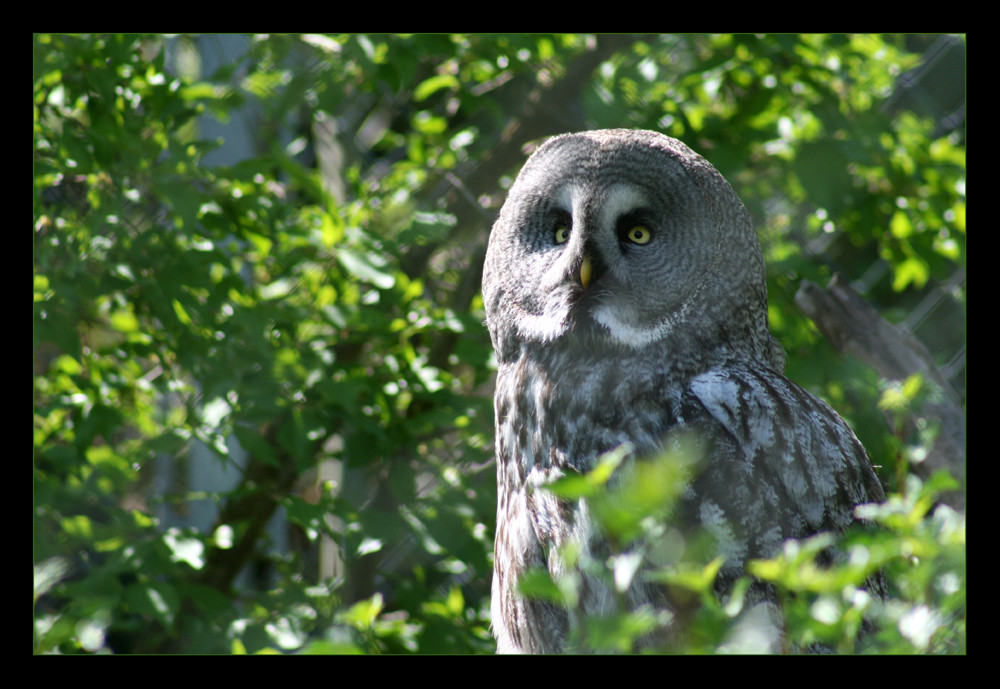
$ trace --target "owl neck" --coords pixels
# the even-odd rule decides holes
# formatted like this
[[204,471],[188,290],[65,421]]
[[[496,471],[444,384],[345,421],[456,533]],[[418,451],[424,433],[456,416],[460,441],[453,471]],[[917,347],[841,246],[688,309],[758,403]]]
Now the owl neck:
[[630,441],[640,453],[652,452],[663,433],[674,423],[670,400],[679,400],[683,387],[666,367],[659,371],[649,366],[649,362],[635,356],[610,357],[593,349],[574,351],[573,347],[538,347],[523,345],[519,358],[501,363],[498,370],[495,400],[498,467],[508,474],[506,480],[522,484],[533,470],[560,469],[588,470],[598,456]]
[[736,365],[776,369],[770,359],[770,336],[748,338],[746,333],[701,332],[694,338],[686,328],[686,339],[668,337],[645,348],[623,347],[598,338],[579,338],[569,335],[550,343],[522,342],[507,349],[509,355],[499,362],[495,402],[498,458],[505,467],[516,468],[520,481],[534,468],[567,467],[582,471],[588,469],[596,457],[630,441],[640,454],[655,452],[664,433],[677,422],[679,405],[691,378],[711,369]]

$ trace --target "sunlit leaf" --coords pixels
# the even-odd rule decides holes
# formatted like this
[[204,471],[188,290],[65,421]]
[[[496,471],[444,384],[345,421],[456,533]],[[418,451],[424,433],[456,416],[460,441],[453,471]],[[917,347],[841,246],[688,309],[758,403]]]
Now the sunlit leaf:
[[337,258],[347,271],[356,277],[381,289],[390,289],[395,283],[395,279],[392,274],[384,271],[377,267],[370,256],[352,249],[342,248],[337,253]]
[[384,604],[382,594],[376,593],[371,598],[357,602],[346,611],[340,615],[340,619],[344,622],[360,629],[370,628],[374,623],[376,619],[383,610]]
[[448,74],[440,74],[429,78],[417,86],[414,91],[413,97],[416,102],[420,102],[425,100],[433,94],[442,89],[455,90],[459,88],[460,84],[458,80],[454,75]]

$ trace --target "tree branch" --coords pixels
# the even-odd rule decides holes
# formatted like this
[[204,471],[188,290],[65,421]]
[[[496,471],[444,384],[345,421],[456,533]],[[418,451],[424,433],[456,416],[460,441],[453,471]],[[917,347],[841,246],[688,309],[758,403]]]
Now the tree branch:
[[[910,412],[906,425],[909,432],[916,432],[920,418],[933,419],[940,422],[940,428],[932,448],[924,461],[913,466],[914,471],[925,478],[940,469],[948,469],[965,489],[965,414],[958,396],[942,374],[926,349],[909,331],[886,321],[850,287],[840,274],[834,276],[825,290],[812,282],[803,281],[795,298],[796,303],[814,322],[820,331],[838,351],[852,355],[864,362],[887,380],[901,381],[917,373],[939,391],[916,412]],[[964,494],[946,497],[950,505],[964,507]]]

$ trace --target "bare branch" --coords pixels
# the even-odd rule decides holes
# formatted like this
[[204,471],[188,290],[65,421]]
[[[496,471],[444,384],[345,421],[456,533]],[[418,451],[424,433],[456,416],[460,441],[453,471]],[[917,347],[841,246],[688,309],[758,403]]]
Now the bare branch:
[[[919,416],[912,414],[907,425],[910,432],[916,429],[920,417],[940,421],[940,428],[932,449],[924,461],[912,467],[915,472],[925,477],[940,469],[948,469],[964,486],[965,470],[965,414],[958,396],[942,374],[924,346],[906,329],[888,322],[850,287],[842,276],[835,275],[825,290],[812,282],[803,281],[795,298],[796,303],[814,322],[818,328],[837,350],[857,357],[886,379],[900,381],[919,373],[926,382],[932,383],[941,393],[927,401],[919,411]],[[949,496],[948,500],[954,507],[964,503],[964,495]]]

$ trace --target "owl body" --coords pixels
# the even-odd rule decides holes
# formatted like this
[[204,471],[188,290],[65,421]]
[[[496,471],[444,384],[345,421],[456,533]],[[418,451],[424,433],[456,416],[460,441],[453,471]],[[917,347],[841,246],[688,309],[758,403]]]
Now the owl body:
[[[521,170],[492,231],[484,270],[483,297],[498,364],[495,404],[498,502],[493,589],[493,625],[500,652],[561,652],[577,622],[572,615],[608,615],[620,604],[617,592],[583,572],[580,603],[572,612],[548,602],[523,597],[515,588],[518,577],[534,567],[561,574],[560,548],[569,543],[598,558],[609,552],[592,523],[587,502],[560,500],[541,488],[559,475],[588,471],[603,454],[624,446],[636,459],[656,455],[681,436],[696,436],[701,458],[675,518],[709,534],[726,562],[715,586],[723,596],[748,559],[774,555],[783,541],[849,525],[855,505],[884,498],[862,445],[832,408],[783,377],[783,354],[768,330],[763,257],[748,214],[723,176],[684,144],[655,132],[608,130],[555,137],[539,148]],[[624,595],[628,607],[670,607],[662,590],[636,576]]]

